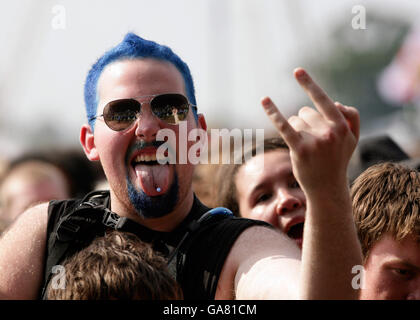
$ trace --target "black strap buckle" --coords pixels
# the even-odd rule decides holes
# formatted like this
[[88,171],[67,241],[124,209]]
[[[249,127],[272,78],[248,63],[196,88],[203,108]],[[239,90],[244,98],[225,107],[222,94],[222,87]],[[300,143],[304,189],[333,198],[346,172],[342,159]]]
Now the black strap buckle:
[[104,216],[102,222],[105,226],[115,229],[119,229],[124,219],[117,214],[106,208],[104,209],[105,211]]

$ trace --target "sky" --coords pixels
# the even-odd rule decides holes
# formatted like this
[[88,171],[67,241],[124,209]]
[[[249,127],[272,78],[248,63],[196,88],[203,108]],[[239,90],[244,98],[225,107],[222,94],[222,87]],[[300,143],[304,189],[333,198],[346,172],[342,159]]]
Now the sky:
[[294,113],[306,97],[293,78],[293,69],[303,64],[307,57],[325,54],[332,46],[330,35],[334,25],[347,20],[350,29],[355,13],[351,10],[358,5],[366,6],[367,28],[353,32],[369,32],[369,10],[375,10],[391,17],[398,15],[411,22],[420,14],[420,1],[414,0],[397,1],[307,0],[128,0],[109,1],[99,0],[2,0],[0,14],[0,135],[3,157],[12,157],[30,148],[64,146],[77,146],[80,127],[85,121],[83,86],[88,69],[104,52],[121,41],[127,32],[132,31],[143,37],[169,46],[188,63],[195,81],[198,109],[205,115],[209,128],[272,128],[259,103],[262,96],[270,95],[285,115]]

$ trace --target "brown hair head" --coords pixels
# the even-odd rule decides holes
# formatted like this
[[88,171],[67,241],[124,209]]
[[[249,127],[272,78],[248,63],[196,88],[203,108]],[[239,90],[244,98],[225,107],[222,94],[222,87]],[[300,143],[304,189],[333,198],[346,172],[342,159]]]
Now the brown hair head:
[[63,265],[65,269],[65,288],[53,288],[50,281],[48,289],[48,299],[65,300],[101,300],[116,299],[129,300],[133,299],[150,300],[169,300],[182,299],[182,291],[167,269],[166,261],[163,257],[153,250],[149,244],[142,242],[135,234],[114,231],[95,239],[90,245],[66,260]]
[[395,163],[386,162],[381,164],[374,165],[365,170],[354,182],[351,189],[353,213],[364,257],[367,258],[372,247],[383,235],[388,234],[398,241],[409,235],[414,235],[420,241],[420,172]]

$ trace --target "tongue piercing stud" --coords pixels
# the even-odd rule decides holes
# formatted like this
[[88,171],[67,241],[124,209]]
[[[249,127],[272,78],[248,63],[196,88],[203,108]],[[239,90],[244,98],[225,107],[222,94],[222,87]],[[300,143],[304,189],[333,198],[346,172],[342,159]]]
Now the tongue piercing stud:
[[157,187],[156,190],[157,192],[161,192],[161,188],[159,187]]

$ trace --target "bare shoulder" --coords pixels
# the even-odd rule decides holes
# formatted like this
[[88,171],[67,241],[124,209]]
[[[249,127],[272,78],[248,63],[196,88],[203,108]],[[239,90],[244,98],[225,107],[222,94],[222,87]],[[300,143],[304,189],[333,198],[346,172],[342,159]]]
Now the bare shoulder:
[[21,214],[18,218],[2,236],[0,240],[0,298],[5,299],[27,299],[36,298],[41,284],[44,264],[44,260],[46,244],[46,234],[48,219],[48,203],[44,203],[33,207]]
[[[282,233],[275,229],[262,226],[254,226],[245,230],[238,238],[231,249],[225,263],[220,277],[216,294],[216,299],[228,299],[232,298],[243,299],[259,299],[294,298],[296,293],[301,253],[296,244]],[[277,294],[277,289],[281,290],[281,294]]]
[[5,231],[1,238],[1,243],[5,237],[7,238],[15,234],[20,234],[24,235],[28,233],[38,233],[41,229],[46,228],[48,220],[48,207],[49,203],[41,203],[28,209],[18,217],[14,223]]

